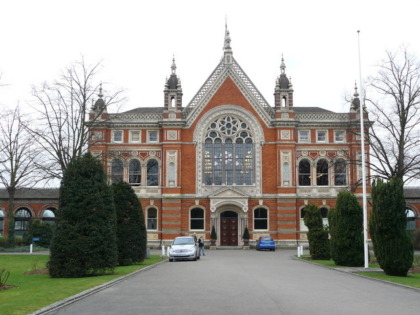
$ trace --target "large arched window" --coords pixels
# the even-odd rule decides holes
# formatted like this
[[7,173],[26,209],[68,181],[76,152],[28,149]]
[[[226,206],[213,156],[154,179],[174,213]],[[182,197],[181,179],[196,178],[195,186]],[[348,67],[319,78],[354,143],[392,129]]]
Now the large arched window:
[[51,208],[48,208],[43,212],[42,219],[43,222],[47,222],[52,224],[55,223],[55,219],[56,215],[55,216],[56,210],[57,209],[49,207]]
[[335,161],[334,166],[334,185],[338,186],[342,186],[347,184],[346,176],[347,170],[346,165],[346,161],[343,159],[339,159]]
[[16,211],[15,216],[15,235],[20,236],[22,236],[27,229],[32,216],[30,211],[26,208],[20,208]]
[[249,126],[240,119],[233,116],[224,116],[211,123],[206,132],[204,143],[203,176],[205,185],[253,185],[255,181],[254,163],[255,157],[254,141]]
[[3,232],[4,226],[3,228],[4,220],[4,212],[1,208],[0,210],[0,236],[4,235],[3,234]]
[[159,170],[158,161],[154,159],[150,159],[147,163],[147,186],[158,186],[159,184]]
[[328,184],[328,164],[327,160],[323,159],[322,159],[317,162],[317,170],[316,168],[317,174],[316,173],[317,184],[319,186],[327,186]]
[[268,210],[264,208],[258,208],[254,210],[254,230],[267,230],[268,228]]
[[310,167],[310,163],[308,160],[304,159],[299,162],[299,186],[310,186],[311,184]]
[[129,163],[129,183],[132,185],[140,185],[141,181],[141,168],[140,161],[139,161],[135,159],[131,159]]
[[204,230],[204,210],[200,208],[195,208],[191,210],[190,215],[190,229],[193,230]]
[[111,183],[117,183],[123,181],[123,163],[121,160],[117,159],[113,159],[111,165]]
[[158,226],[158,220],[157,222],[158,216],[157,209],[152,207],[152,208],[147,209],[147,230],[157,230]]

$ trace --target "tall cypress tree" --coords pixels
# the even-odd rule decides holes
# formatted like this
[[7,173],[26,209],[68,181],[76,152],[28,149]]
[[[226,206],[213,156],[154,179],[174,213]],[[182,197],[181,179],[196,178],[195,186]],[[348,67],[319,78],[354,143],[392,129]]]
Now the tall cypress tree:
[[394,178],[385,184],[380,178],[374,182],[372,189],[373,210],[370,219],[370,232],[374,248],[375,255],[380,266],[387,275],[400,276],[406,276],[409,269],[412,265],[413,261],[413,247],[411,235],[406,229],[406,207],[403,192],[403,181],[398,178]]
[[343,191],[338,194],[337,198],[336,209],[329,212],[329,226],[331,238],[331,254],[332,258],[337,265],[348,266],[363,266],[364,261],[363,240],[363,211],[355,196],[351,193],[347,191]]
[[304,222],[308,229],[308,235],[309,247],[311,258],[315,260],[319,260],[330,259],[330,250],[327,230],[323,226],[321,213],[319,209],[316,205],[312,204],[307,204],[304,209],[305,211]]
[[147,236],[143,213],[139,200],[131,186],[125,182],[113,183],[112,188],[117,218],[117,236],[118,258],[119,265],[129,265],[141,262],[145,259],[147,242]]
[[115,209],[111,189],[106,183],[106,177],[101,162],[88,153],[80,158],[73,160],[64,173],[60,188],[59,205],[56,220],[56,228],[50,248],[51,252],[50,259],[48,264],[50,275],[57,278],[61,277],[66,278],[105,274],[113,271],[117,263],[116,228],[116,222]]

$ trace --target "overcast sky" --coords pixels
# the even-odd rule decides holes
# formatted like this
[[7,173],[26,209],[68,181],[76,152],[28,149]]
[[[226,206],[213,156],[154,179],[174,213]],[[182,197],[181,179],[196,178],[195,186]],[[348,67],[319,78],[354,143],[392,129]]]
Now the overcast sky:
[[0,88],[0,104],[14,106],[19,102],[25,105],[31,98],[31,86],[57,78],[61,70],[83,56],[91,64],[102,61],[103,69],[99,78],[104,82],[104,89],[124,88],[127,99],[124,110],[140,107],[163,106],[163,93],[165,78],[169,76],[172,59],[174,54],[184,94],[185,107],[217,65],[223,54],[223,44],[226,15],[234,57],[269,103],[273,105],[274,82],[280,71],[281,56],[284,55],[287,76],[291,76],[294,87],[294,106],[317,106],[337,112],[347,111],[349,106],[344,100],[345,94],[353,93],[353,85],[359,78],[357,29],[361,31],[360,36],[363,78],[374,73],[376,65],[385,57],[385,50],[395,50],[402,45],[408,46],[409,51],[420,57],[419,15],[420,11],[420,0],[312,1],[273,1],[221,0],[136,1],[76,0],[68,1],[50,0],[22,1],[0,0],[0,63],[1,83],[7,85]]

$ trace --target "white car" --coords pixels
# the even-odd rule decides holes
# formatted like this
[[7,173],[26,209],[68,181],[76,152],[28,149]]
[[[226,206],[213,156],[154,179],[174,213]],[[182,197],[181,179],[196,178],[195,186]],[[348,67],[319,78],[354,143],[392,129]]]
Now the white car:
[[200,259],[198,245],[195,238],[192,236],[185,236],[181,237],[176,237],[169,248],[167,254],[171,263],[174,260],[186,260],[188,259],[196,261],[198,259]]

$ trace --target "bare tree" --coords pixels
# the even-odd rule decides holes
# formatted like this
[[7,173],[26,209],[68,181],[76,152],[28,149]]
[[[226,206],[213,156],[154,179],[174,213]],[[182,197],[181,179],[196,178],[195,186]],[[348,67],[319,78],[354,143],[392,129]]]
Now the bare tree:
[[373,123],[373,127],[369,129],[369,137],[370,151],[372,158],[370,165],[372,171],[379,177],[386,179],[397,177],[402,179],[406,183],[411,180],[420,178],[420,115],[419,111],[420,99],[420,64],[414,56],[409,54],[405,47],[394,53],[387,51],[387,58],[380,64],[378,73],[369,79],[366,102],[371,105],[370,112],[370,119]]
[[14,246],[14,201],[16,192],[22,188],[31,188],[45,177],[40,171],[41,157],[40,150],[35,145],[34,136],[27,132],[25,127],[27,123],[23,121],[23,117],[18,106],[14,110],[6,112],[2,115],[0,122],[0,180],[8,194],[8,245]]
[[[70,162],[77,157],[81,157],[87,149],[90,126],[106,112],[108,106],[121,102],[121,89],[102,100],[102,84],[98,83],[96,78],[102,65],[98,63],[92,66],[86,65],[83,57],[80,61],[76,62],[67,67],[58,80],[51,84],[46,82],[39,87],[33,87],[33,94],[36,100],[34,107],[39,116],[36,128],[30,128],[30,131],[44,150],[48,157],[44,171],[54,178],[60,178]],[[94,106],[94,100],[99,95],[102,106]],[[94,111],[90,108],[96,107]]]

